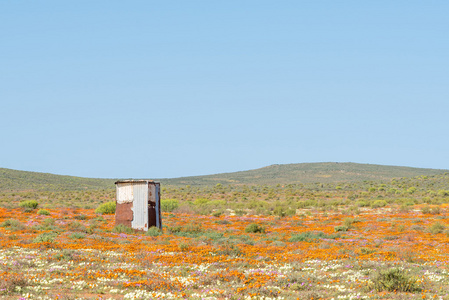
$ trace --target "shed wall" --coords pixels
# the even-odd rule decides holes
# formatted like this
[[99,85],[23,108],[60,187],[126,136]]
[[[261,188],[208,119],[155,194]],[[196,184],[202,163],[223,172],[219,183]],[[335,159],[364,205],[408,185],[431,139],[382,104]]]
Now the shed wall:
[[160,204],[160,184],[150,181],[145,181],[130,181],[116,182],[116,197],[117,202],[116,211],[116,225],[122,224],[137,230],[147,231],[149,227],[156,226],[162,230]]
[[140,230],[148,230],[148,189],[149,187],[147,183],[138,183],[133,186],[134,199],[133,210],[133,215],[134,217],[132,223],[132,228]]

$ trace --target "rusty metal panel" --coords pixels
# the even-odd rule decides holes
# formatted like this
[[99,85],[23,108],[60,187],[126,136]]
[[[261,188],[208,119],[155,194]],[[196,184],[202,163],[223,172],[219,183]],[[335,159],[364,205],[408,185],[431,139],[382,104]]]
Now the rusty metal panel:
[[133,213],[132,208],[134,203],[130,202],[126,202],[124,203],[117,203],[116,208],[115,225],[119,225],[121,224],[130,227],[132,227]]
[[133,197],[134,195],[133,204],[133,215],[132,228],[139,230],[147,231],[148,229],[148,183],[147,182],[143,183],[137,183],[133,184]]

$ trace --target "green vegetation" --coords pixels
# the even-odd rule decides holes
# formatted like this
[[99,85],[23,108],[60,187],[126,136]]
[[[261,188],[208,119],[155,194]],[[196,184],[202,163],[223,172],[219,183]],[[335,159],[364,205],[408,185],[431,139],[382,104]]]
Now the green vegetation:
[[38,204],[39,203],[35,200],[26,200],[24,201],[23,201],[19,203],[19,207],[25,208],[32,209],[32,210],[37,208]]
[[86,235],[85,233],[78,232],[76,232],[74,233],[70,235],[69,234],[69,238],[74,239],[83,239],[87,236]]
[[0,225],[0,227],[4,227],[10,230],[11,231],[17,231],[25,229],[25,225],[19,221],[15,219],[10,219],[3,221]]
[[33,241],[35,243],[53,243],[56,237],[57,237],[57,233],[55,232],[44,232],[36,237]]
[[[203,215],[213,215],[219,219],[227,215],[270,215],[280,217],[295,215],[306,215],[314,210],[324,212],[340,207],[343,213],[354,216],[369,208],[397,206],[403,213],[416,208],[426,214],[436,215],[441,213],[440,204],[449,203],[448,185],[449,181],[449,173],[433,175],[421,175],[413,177],[396,177],[389,179],[374,179],[379,177],[384,178],[403,172],[406,174],[437,173],[442,170],[431,170],[370,165],[325,163],[326,164],[308,164],[273,166],[251,171],[256,176],[268,175],[269,169],[271,176],[277,180],[275,185],[261,184],[240,184],[237,178],[234,184],[217,183],[216,181],[208,185],[203,185],[207,181],[199,181],[191,185],[165,185],[163,179],[161,191],[161,205],[162,211]],[[38,215],[62,207],[72,208],[95,209],[98,214],[115,214],[115,190],[113,185],[107,189],[102,189],[101,185],[83,190],[61,190],[54,185],[54,190],[39,189],[18,191],[8,190],[0,190],[0,207],[9,208],[25,207],[24,212],[29,214],[38,202]],[[373,179],[353,181],[358,175],[347,181],[337,182],[322,180],[314,175],[324,176],[327,171],[333,179],[339,178],[332,175],[337,168],[341,174],[353,174],[350,172],[360,172],[360,179],[368,177]],[[293,177],[297,175],[305,181],[293,183],[282,183],[286,176]],[[61,177],[59,183],[63,184],[72,177]],[[351,229],[352,224],[337,224]],[[33,173],[34,179],[40,173]],[[83,218],[80,214],[77,218]]]
[[171,212],[179,207],[179,201],[175,199],[162,199],[161,202],[161,210],[164,212]]
[[383,207],[387,205],[387,202],[383,200],[378,200],[374,201],[371,205],[371,207],[376,208]]
[[146,235],[151,236],[158,236],[162,234],[161,230],[158,228],[154,226],[150,227],[146,233]]
[[250,233],[265,233],[265,227],[261,225],[255,223],[251,223],[253,224],[249,224],[245,229],[245,232]]
[[[0,238],[14,250],[26,245],[47,252],[39,257],[48,265],[61,260],[67,265],[66,260],[85,262],[81,254],[90,256],[102,266],[105,260],[115,263],[113,267],[83,266],[81,270],[117,270],[117,259],[124,263],[139,262],[145,280],[155,255],[165,258],[159,251],[147,251],[157,248],[180,256],[174,260],[176,267],[171,274],[178,278],[182,274],[189,277],[195,265],[206,255],[214,259],[223,255],[226,263],[232,261],[232,270],[253,270],[272,263],[270,270],[280,270],[277,258],[287,250],[291,259],[302,258],[288,263],[290,267],[282,271],[286,275],[273,281],[269,277],[265,282],[268,289],[251,289],[251,293],[262,292],[269,298],[296,294],[301,299],[351,298],[356,289],[365,289],[369,296],[380,299],[408,299],[410,295],[401,293],[424,292],[413,296],[430,298],[430,293],[444,297],[447,279],[442,272],[444,266],[433,262],[445,262],[444,246],[449,235],[447,215],[449,173],[409,177],[402,177],[334,182],[322,180],[287,183],[281,182],[286,174],[274,174],[279,177],[276,184],[240,184],[237,178],[235,183],[215,182],[209,184],[161,185],[164,234],[153,226],[146,232],[134,230],[124,225],[113,226],[114,216],[108,215],[115,213],[115,189],[109,188],[68,190],[56,189],[0,190],[0,207],[12,210],[1,221]],[[225,265],[220,263],[198,277],[196,282],[202,291],[210,288],[220,280],[220,289],[239,280],[237,287],[242,288],[245,283],[232,273],[225,282],[217,274]],[[15,268],[27,268],[33,265],[26,260],[19,263]],[[111,244],[118,255],[110,256],[105,254]],[[344,292],[327,287],[336,284],[346,287]],[[97,251],[83,250],[85,245],[96,247]],[[62,249],[77,245],[79,250]],[[184,257],[189,257],[189,263],[182,264]],[[434,271],[429,275],[425,274],[431,267]],[[229,290],[229,295],[235,295],[235,290]],[[54,274],[68,275],[57,270]],[[439,251],[428,251],[432,246]],[[13,216],[21,220],[7,219]],[[70,274],[77,274],[69,268]],[[84,293],[89,293],[87,285]]]
[[445,225],[440,222],[435,222],[430,226],[429,231],[433,234],[435,234],[442,233],[445,229],[446,228]]
[[422,291],[418,284],[418,278],[412,276],[404,270],[400,268],[392,268],[385,270],[380,270],[377,275],[373,280],[372,288],[378,292],[386,291],[395,292],[417,292]]
[[340,225],[342,226],[335,226],[334,229],[335,232],[345,232],[349,229],[348,226]]
[[50,212],[48,210],[44,209],[39,209],[41,210],[38,210],[37,214],[40,215],[50,215]]
[[115,201],[111,201],[111,202],[104,203],[99,206],[95,211],[96,213],[101,214],[114,214],[116,209],[116,203]]
[[[438,175],[447,172],[447,170],[428,169],[405,167],[376,165],[370,164],[342,163],[330,163],[307,163],[295,164],[273,165],[258,169],[231,173],[227,173],[203,176],[198,176],[169,179],[160,179],[160,182],[165,185],[183,186],[187,185],[196,186],[215,186],[218,182],[222,185],[228,184],[235,185],[269,185],[284,184],[313,183],[318,182],[323,183],[352,182],[388,180],[394,178],[424,176]],[[344,189],[344,185],[335,185],[335,190]]]
[[134,230],[130,227],[126,226],[122,224],[119,224],[114,227],[112,231],[116,233],[130,233],[128,234],[134,233]]
[[[439,175],[449,171],[447,170],[431,169],[351,163],[310,163],[275,165],[253,170],[202,176],[196,176],[168,179],[155,179],[165,186],[208,186],[220,189],[228,185],[264,185],[291,184],[332,183],[374,181],[390,180],[396,178]],[[116,179],[100,179],[58,175],[43,173],[22,171],[0,168],[0,191],[70,191],[113,190]],[[345,190],[345,184],[338,184],[332,187],[336,190]],[[449,195],[448,186],[443,186],[440,193]],[[409,194],[414,192],[414,188],[407,190]]]
[[303,241],[308,242],[312,242],[321,239],[333,239],[340,238],[339,234],[328,235],[322,232],[305,232],[301,233],[292,235],[290,239],[288,240],[291,242],[301,242]]
[[77,190],[106,189],[113,189],[115,180],[113,179],[97,179],[85,178],[70,176],[57,175],[46,173],[31,172],[0,168],[0,190],[12,191],[23,190],[55,191]]

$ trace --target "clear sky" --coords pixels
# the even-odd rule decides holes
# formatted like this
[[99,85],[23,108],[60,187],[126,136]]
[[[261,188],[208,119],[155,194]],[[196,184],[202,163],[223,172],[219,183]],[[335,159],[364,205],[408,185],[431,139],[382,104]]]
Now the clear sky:
[[333,0],[293,1],[254,0],[198,1],[120,1],[106,0],[44,1],[0,1],[0,167],[87,177],[120,178],[164,178],[248,170],[274,164],[310,162],[353,162],[449,169],[449,1],[337,1]]

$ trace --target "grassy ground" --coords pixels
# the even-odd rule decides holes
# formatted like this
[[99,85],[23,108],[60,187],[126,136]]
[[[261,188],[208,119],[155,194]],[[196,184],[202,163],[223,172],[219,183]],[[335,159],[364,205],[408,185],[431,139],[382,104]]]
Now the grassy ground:
[[344,207],[326,210],[300,209],[295,216],[280,217],[276,216],[235,215],[229,210],[213,215],[195,215],[179,213],[163,213],[164,234],[160,235],[157,230],[150,230],[149,234],[128,232],[126,228],[114,227],[114,215],[96,215],[93,209],[68,208],[48,209],[37,214],[38,209],[14,208],[0,208],[0,297],[7,299],[145,299],[155,298],[222,299],[448,299],[449,269],[447,204],[433,206],[415,205],[404,206],[392,205],[376,208],[361,207],[357,212],[351,214]]

